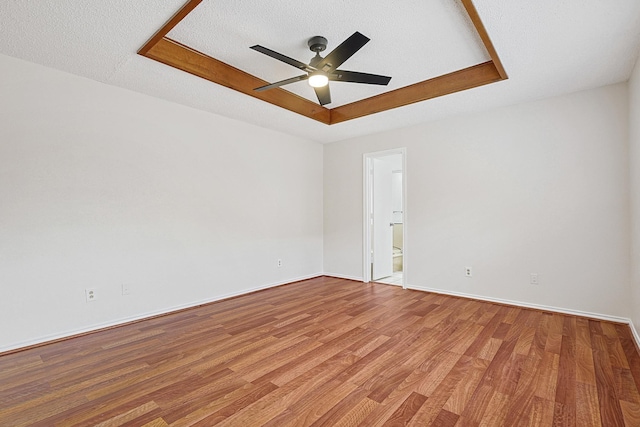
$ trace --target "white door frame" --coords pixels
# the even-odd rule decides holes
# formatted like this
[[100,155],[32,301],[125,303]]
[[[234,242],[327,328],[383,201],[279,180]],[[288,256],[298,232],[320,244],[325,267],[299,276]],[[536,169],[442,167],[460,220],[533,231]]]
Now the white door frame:
[[372,281],[393,276],[393,233],[393,210],[402,208],[393,205],[393,195],[394,191],[393,180],[393,160],[397,161],[401,160],[401,154],[395,154],[389,157],[372,158],[373,166],[373,206],[371,218],[372,243],[371,247],[372,259]]
[[403,276],[402,287],[406,290],[407,280],[407,247],[408,224],[407,205],[407,181],[406,158],[406,148],[398,148],[389,150],[367,153],[363,154],[363,234],[364,238],[363,247],[363,274],[364,282],[367,283],[371,281],[371,269],[372,259],[371,250],[372,244],[371,219],[370,214],[373,202],[372,198],[373,184],[372,174],[373,168],[373,158],[389,156],[395,154],[402,154],[402,168],[403,172],[402,181],[402,199],[403,221]]

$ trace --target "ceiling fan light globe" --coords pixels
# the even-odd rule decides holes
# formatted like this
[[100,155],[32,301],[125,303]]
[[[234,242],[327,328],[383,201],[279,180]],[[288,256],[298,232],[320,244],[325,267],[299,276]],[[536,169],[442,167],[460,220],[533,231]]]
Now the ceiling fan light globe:
[[323,87],[327,85],[329,80],[327,76],[323,74],[314,74],[309,77],[308,82],[311,87]]

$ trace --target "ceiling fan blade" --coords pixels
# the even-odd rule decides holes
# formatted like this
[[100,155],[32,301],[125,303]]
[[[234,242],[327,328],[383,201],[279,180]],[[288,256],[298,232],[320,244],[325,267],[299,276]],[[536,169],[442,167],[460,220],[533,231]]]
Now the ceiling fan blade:
[[250,47],[250,48],[273,58],[293,66],[297,68],[305,71],[310,72],[316,71],[316,69],[304,63],[279,53],[272,50],[259,45],[255,45]]
[[316,65],[316,68],[325,72],[330,72],[336,69],[367,43],[370,39],[356,31],[356,32],[344,41]]
[[328,75],[329,80],[336,81],[359,83],[371,84],[380,85],[387,85],[391,79],[391,77],[379,75],[357,72],[342,70],[335,70],[333,73]]
[[309,76],[305,74],[305,75],[298,76],[280,81],[263,86],[254,89],[254,90],[259,92],[289,84],[308,79]]
[[325,105],[331,103],[331,98],[330,91],[328,83],[326,86],[320,87],[315,87],[314,89],[318,99],[320,105]]

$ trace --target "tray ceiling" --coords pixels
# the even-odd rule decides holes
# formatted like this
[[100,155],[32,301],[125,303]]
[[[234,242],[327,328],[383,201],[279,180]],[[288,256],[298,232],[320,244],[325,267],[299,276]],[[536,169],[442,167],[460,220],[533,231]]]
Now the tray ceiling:
[[[244,10],[239,2],[224,14],[225,35],[231,34],[222,44],[217,40],[214,44],[207,35],[220,18],[216,2],[203,3],[211,6],[199,9],[203,0],[190,0],[140,49],[139,54],[186,72],[278,106],[328,125],[355,119],[429,99],[507,79],[507,75],[476,9],[471,0],[443,3],[444,8],[427,10],[423,4],[401,18],[401,22],[413,29],[415,37],[408,39],[401,37],[390,40],[378,53],[383,55],[367,62],[361,61],[360,66],[385,64],[390,72],[393,64],[402,64],[400,80],[388,86],[375,86],[334,82],[330,86],[337,86],[345,95],[331,103],[332,108],[315,105],[313,92],[304,81],[258,93],[255,88],[274,81],[283,80],[283,77],[265,78],[266,70],[272,70],[271,76],[285,72],[283,65],[272,58],[250,59],[241,53],[246,42],[261,36],[261,30],[245,26],[246,17],[256,12],[255,7]],[[311,21],[301,19],[305,8],[291,6],[285,10],[291,13],[284,17],[284,22],[296,24],[289,31],[299,32],[318,27],[315,19]],[[418,54],[413,47],[426,41],[437,40],[441,37],[449,42],[440,44],[432,53],[447,59],[427,61],[424,56],[425,47]],[[374,9],[376,19],[362,21],[360,25],[389,22],[383,18],[385,10]],[[180,31],[175,28],[185,27],[185,20],[195,15],[191,25],[199,30]],[[371,10],[351,4],[350,16],[357,17],[361,10]],[[466,61],[481,60],[483,49],[487,54],[483,62],[460,68]],[[423,73],[439,69],[452,71],[431,77]],[[441,17],[427,27],[429,11]],[[354,98],[357,91],[374,93],[374,96]],[[456,46],[464,46],[462,54],[446,54],[456,50]],[[324,23],[328,32],[335,24],[329,21]],[[343,25],[354,25],[351,19],[338,22]],[[443,34],[430,34],[426,28]],[[289,48],[300,47],[299,41]],[[340,10],[338,4],[333,4],[334,10]],[[335,28],[333,33],[341,33],[340,28]],[[348,102],[350,90],[353,100]],[[287,39],[281,39],[280,43],[284,45]],[[216,50],[218,58],[213,57]]]
[[[236,0],[223,2],[203,1],[167,34],[170,38],[269,82],[273,82],[301,74],[299,70],[249,49],[251,45],[259,44],[306,63],[314,56],[307,46],[307,40],[314,35],[323,35],[329,42],[324,56],[356,30],[371,38],[370,42],[339,68],[392,76],[390,85],[382,86],[342,83],[332,83],[332,108],[487,61],[491,59],[460,1],[443,2],[415,1],[406,2],[400,10],[396,10],[394,2],[377,3],[374,12],[362,11],[363,3],[332,0],[322,2],[322,10],[337,12],[332,14],[322,13],[317,15],[309,11],[309,4],[304,2],[291,2],[288,7],[275,9],[271,2],[249,2]],[[286,86],[288,91],[316,102],[315,93],[305,81]],[[273,20],[256,23],[249,17],[256,16],[273,16]]]
[[[617,0],[613,2],[598,0],[474,0],[474,4],[509,75],[509,79],[329,126],[287,110],[138,55],[138,51],[188,0],[148,0],[140,3],[127,0],[105,0],[89,4],[83,0],[9,0],[0,2],[0,54],[21,59],[104,83],[252,124],[321,142],[332,142],[409,126],[485,109],[499,107],[626,81],[629,77],[640,48],[640,0]],[[249,69],[263,79],[292,71],[247,47],[258,43],[306,61],[306,38],[318,33],[329,38],[329,50],[357,29],[372,40],[345,64],[344,68],[391,75],[393,85],[412,81],[418,70],[405,64],[424,57],[424,61],[419,68],[433,76],[463,62],[487,59],[487,54],[462,11],[461,0],[434,0],[391,2],[372,0],[364,2],[324,3],[333,7],[314,8],[316,2],[275,0],[271,2],[204,2],[169,34],[185,44],[194,43],[200,49],[240,67],[255,67],[261,60],[267,68]],[[341,104],[363,96],[372,96],[368,88],[346,83],[337,83],[331,86],[335,102]],[[411,41],[400,45],[408,53],[401,62],[383,61],[385,55],[396,55],[398,40]],[[239,58],[232,58],[230,43],[237,43]],[[216,17],[205,35],[207,13]],[[18,82],[4,81],[4,85],[28,84],[29,75]],[[353,4],[365,6],[356,11]],[[307,90],[303,86],[292,90]]]

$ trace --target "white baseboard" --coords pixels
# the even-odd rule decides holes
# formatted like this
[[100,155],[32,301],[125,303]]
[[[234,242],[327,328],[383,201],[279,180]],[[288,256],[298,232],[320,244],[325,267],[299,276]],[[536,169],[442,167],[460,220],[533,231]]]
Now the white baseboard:
[[[333,277],[362,282],[364,278],[324,272],[294,278],[284,281],[275,282],[261,286],[219,296],[214,298],[196,301],[138,315],[119,319],[78,329],[40,337],[0,348],[0,353],[16,350],[27,347],[67,338],[148,318],[171,313],[177,311],[247,294],[266,289],[291,283],[323,276]],[[640,349],[640,336],[631,319],[627,318],[583,311],[516,301],[438,289],[419,286],[407,285],[407,289],[422,291],[498,303],[567,314],[575,315],[620,323],[628,324],[630,328],[637,347]]]
[[[416,290],[466,298],[511,305],[521,307],[574,315],[608,321],[619,323],[628,324],[630,328],[637,347],[640,349],[640,334],[636,329],[631,319],[622,317],[602,314],[558,307],[537,304],[491,297],[432,288],[422,286],[406,285],[406,289]],[[363,278],[325,272],[324,275],[327,276],[359,281],[363,281]]]
[[407,289],[411,289],[415,290],[473,299],[490,302],[512,305],[522,307],[573,315],[620,323],[628,324],[630,328],[636,347],[640,352],[640,335],[636,329],[631,319],[622,317],[571,309],[543,305],[490,297],[438,289],[411,285],[407,285]]
[[323,273],[324,277],[325,276],[338,278],[363,282],[363,277],[351,276],[341,274],[337,274],[326,272]]
[[136,315],[98,324],[94,324],[86,327],[48,335],[2,347],[0,347],[0,353],[16,350],[23,348],[84,334],[91,332],[153,317],[161,315],[169,314],[173,312],[243,295],[270,288],[291,283],[323,276],[323,272],[290,279],[285,281],[275,282],[261,286],[219,296],[213,298],[186,303]]
[[634,338],[636,343],[636,347],[640,350],[640,335],[636,329],[634,324],[633,321],[630,320],[629,322],[629,326],[631,330],[633,337]]
[[[626,324],[631,325],[631,320],[627,318],[584,311],[564,308],[524,302],[483,296],[452,291],[431,288],[419,286],[407,285],[407,289],[410,289],[460,297],[468,298],[490,302],[512,305],[522,307],[573,315]],[[636,340],[639,342],[636,334]]]

